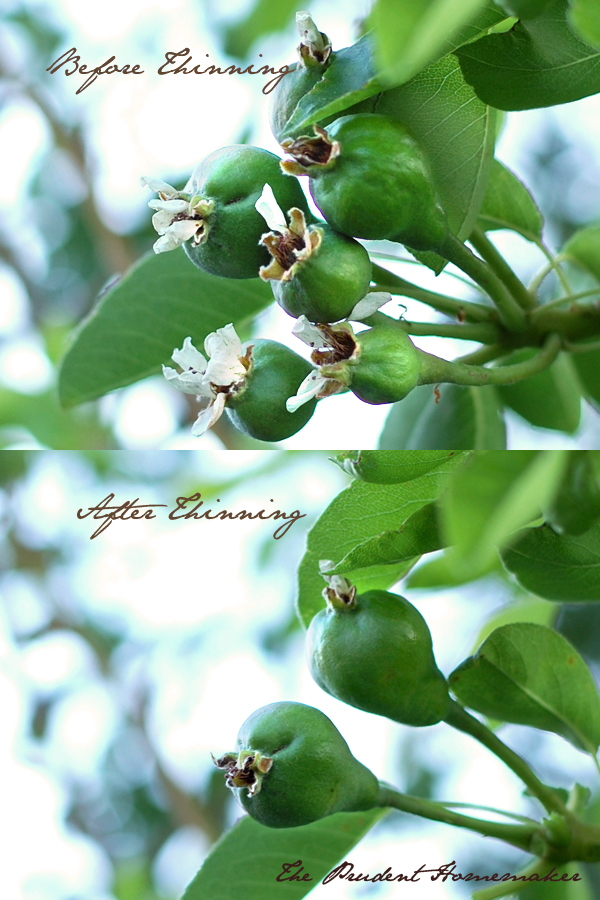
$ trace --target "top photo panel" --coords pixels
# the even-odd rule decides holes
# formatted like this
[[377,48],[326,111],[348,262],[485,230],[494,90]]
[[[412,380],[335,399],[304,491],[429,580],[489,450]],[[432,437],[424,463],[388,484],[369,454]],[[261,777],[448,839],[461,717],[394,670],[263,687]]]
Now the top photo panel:
[[125,5],[9,0],[0,29],[0,159],[0,449],[349,449],[600,449],[600,5],[594,0],[337,0],[303,9],[288,0],[136,0]]

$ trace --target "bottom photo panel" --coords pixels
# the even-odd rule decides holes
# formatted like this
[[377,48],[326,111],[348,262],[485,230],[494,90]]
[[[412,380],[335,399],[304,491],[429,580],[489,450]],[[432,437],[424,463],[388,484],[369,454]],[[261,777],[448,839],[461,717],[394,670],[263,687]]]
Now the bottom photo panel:
[[3,812],[1,900],[371,900],[494,900],[600,900],[600,451],[208,450],[197,452],[0,450],[0,780]]

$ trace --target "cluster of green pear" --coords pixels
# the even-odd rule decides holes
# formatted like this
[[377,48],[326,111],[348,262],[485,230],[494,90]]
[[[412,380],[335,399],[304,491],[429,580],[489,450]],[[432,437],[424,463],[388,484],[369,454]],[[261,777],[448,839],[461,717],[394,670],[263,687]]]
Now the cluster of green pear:
[[[299,63],[272,94],[271,127],[287,158],[283,160],[265,149],[239,144],[217,150],[198,164],[183,192],[172,195],[186,211],[176,213],[161,232],[178,229],[181,236],[161,250],[182,243],[188,258],[203,271],[226,278],[262,278],[270,282],[276,302],[291,316],[320,326],[347,320],[368,291],[372,276],[371,258],[358,239],[391,239],[417,250],[436,250],[447,235],[446,217],[436,198],[427,162],[419,145],[401,124],[369,110],[369,103],[358,104],[341,117],[313,128],[313,134],[291,133],[288,126],[299,98],[322,77],[333,56],[328,40],[310,21],[299,50]],[[320,397],[349,389],[368,404],[397,402],[420,382],[422,358],[405,333],[379,324],[355,335],[346,322],[343,349],[331,354],[331,329],[324,331],[321,347],[328,348],[325,354],[313,343],[313,363],[330,366],[322,372],[284,346],[272,341],[255,341],[248,351],[246,377],[226,399],[224,407],[236,426],[257,439],[273,441],[291,436],[306,424]],[[312,373],[328,380],[325,390],[320,381],[312,395],[290,409],[286,402]],[[308,176],[310,193],[325,221],[315,220],[296,176]],[[272,377],[258,376],[267,355]]]
[[[315,682],[334,697],[354,707],[413,727],[434,725],[446,716],[450,701],[447,683],[435,662],[429,628],[418,610],[403,597],[378,589],[358,595],[345,579],[332,579],[325,591],[327,606],[313,618],[307,633],[307,660]],[[352,755],[344,738],[326,715],[315,708],[294,702],[279,702],[259,708],[241,725],[235,749],[214,762],[226,772],[226,781],[246,811],[264,826],[293,827],[310,823],[335,812],[364,810],[377,806],[380,785],[375,775]]]

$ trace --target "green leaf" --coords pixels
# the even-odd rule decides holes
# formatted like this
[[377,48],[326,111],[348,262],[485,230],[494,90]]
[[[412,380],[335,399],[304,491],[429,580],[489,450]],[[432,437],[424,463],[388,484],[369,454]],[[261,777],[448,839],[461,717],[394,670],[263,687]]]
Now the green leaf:
[[[412,589],[442,589],[459,586],[482,577],[482,575],[474,570],[458,569],[451,561],[447,553],[436,558],[426,561],[411,573],[407,581],[407,588]],[[500,559],[493,563],[484,574],[489,575],[492,571],[501,569]]]
[[556,618],[558,610],[556,605],[539,598],[524,594],[524,598],[511,603],[495,611],[482,627],[475,642],[474,650],[496,630],[503,626],[518,623],[530,623],[552,627]]
[[573,354],[571,358],[585,396],[596,408],[600,408],[600,350],[589,351],[589,352]]
[[600,523],[596,524],[579,536],[557,534],[547,525],[525,530],[513,546],[502,551],[501,555],[506,568],[516,576],[520,584],[529,591],[547,599],[565,602],[600,601]]
[[195,345],[200,348],[207,334],[230,323],[236,325],[253,316],[273,301],[269,284],[258,279],[241,280],[221,278],[204,273],[188,260],[181,249],[143,257],[102,297],[76,333],[62,363],[59,379],[59,393],[62,406],[67,407],[93,399],[159,371],[161,363],[167,363],[174,349],[181,347],[185,338],[190,335]]
[[543,506],[550,501],[556,492],[568,461],[568,450],[538,451],[485,452],[470,457],[460,469],[453,474],[446,492],[440,501],[440,523],[444,545],[451,545],[446,554],[448,564],[457,574],[474,578],[484,574],[496,563],[498,547],[518,537],[515,531],[539,516]]
[[[300,900],[316,887],[325,876],[389,810],[377,809],[359,813],[339,813],[305,826],[279,829],[262,826],[248,816],[242,818],[220,839],[183,895],[182,900],[248,900]],[[283,873],[283,863],[293,863],[302,860],[303,871],[301,877],[308,873],[312,881],[276,881],[277,876]],[[298,867],[291,872],[298,872]]]
[[445,384],[440,387],[441,397],[436,405],[432,387],[424,385],[416,388],[405,399],[394,405],[386,421],[379,443],[381,449],[409,450],[416,449],[506,449],[506,434],[501,405],[494,386],[467,387]]
[[525,21],[536,17],[545,12],[550,5],[555,1],[553,0],[499,0],[499,5],[505,8],[508,15],[517,17]]
[[[296,136],[302,133],[312,133],[311,126],[337,114],[343,113],[355,104],[372,99],[378,103],[381,99],[375,97],[391,85],[380,75],[376,61],[376,48],[373,33],[369,32],[350,47],[335,51],[322,79],[300,100],[286,127],[286,134]],[[447,38],[438,48],[439,56],[445,56],[462,44],[476,39],[504,17],[491,2],[487,7],[458,33],[452,41]],[[403,67],[394,80],[395,85],[401,84],[418,71],[414,58],[408,67]],[[402,0],[404,6],[408,6],[408,0]],[[401,58],[402,54],[397,53],[397,59]]]
[[593,46],[600,47],[600,8],[596,0],[570,0],[569,21],[576,33],[580,35],[583,40]]
[[224,50],[227,55],[239,58],[245,58],[253,44],[262,37],[284,29],[292,18],[299,5],[293,0],[278,0],[277,4],[269,0],[259,0],[253,6],[248,14],[240,21],[225,29],[223,34]]
[[311,125],[343,111],[357,103],[372,97],[380,92],[383,87],[381,80],[377,77],[372,34],[368,33],[350,47],[335,51],[323,77],[298,103],[286,126],[285,133],[292,135],[303,133],[312,134]]
[[0,446],[13,443],[19,438],[15,433],[16,426],[20,426],[32,435],[40,444],[55,450],[81,450],[85,449],[98,450],[115,448],[115,440],[109,428],[100,423],[95,409],[88,407],[67,412],[60,408],[56,394],[54,390],[38,394],[23,394],[8,390],[0,389]]
[[576,747],[592,755],[596,753],[600,744],[600,698],[590,671],[575,649],[560,634],[542,625],[521,623],[503,626],[492,633],[473,656],[464,661],[449,677],[450,687],[461,703],[493,719],[535,727],[561,735]]
[[[326,603],[321,596],[325,583],[319,572],[319,561],[324,560],[341,560],[357,545],[386,531],[397,529],[418,510],[436,500],[447,483],[448,473],[462,461],[462,457],[457,455],[430,472],[409,482],[393,485],[367,484],[356,480],[338,495],[324,512],[308,534],[306,552],[299,568],[298,579],[299,589],[297,605],[298,613],[305,627]],[[354,582],[360,592],[374,588],[387,589],[401,577],[406,568],[404,563],[365,570],[365,575]]]
[[562,249],[562,253],[572,257],[578,264],[582,266],[600,282],[600,225],[592,225],[578,230],[565,244]]
[[503,110],[521,110],[567,103],[600,92],[600,52],[578,39],[568,26],[566,18],[567,6],[566,0],[557,0],[544,14],[526,23],[520,21],[507,33],[489,35],[456,50],[465,78],[484,102]]
[[544,510],[546,522],[556,531],[578,536],[588,530],[600,517],[600,488],[598,482],[598,474],[591,454],[586,451],[570,451],[567,469],[558,491],[551,504]]
[[346,472],[361,480],[371,483],[399,483],[412,480],[436,468],[444,462],[451,456],[455,455],[455,451],[409,451],[403,452],[391,450],[355,450],[342,452],[334,461]]
[[[561,353],[549,368],[520,382],[510,385],[500,386],[499,390],[502,401],[529,422],[536,426],[574,434],[579,427],[581,407],[581,391],[577,374],[570,355]],[[524,348],[516,351],[503,361],[505,365],[522,362],[532,358],[539,351],[529,348]]]
[[448,55],[431,65],[405,85],[385,92],[378,100],[376,111],[403,123],[419,141],[428,158],[437,192],[448,217],[450,229],[462,240],[467,238],[475,225],[485,194],[492,164],[495,138],[495,112],[480,101],[463,78],[459,64],[454,56]]
[[478,220],[479,227],[486,231],[501,229],[508,229],[516,231],[528,240],[533,241],[542,239],[543,219],[532,196],[527,188],[516,175],[494,158],[492,164],[489,181]]
[[358,544],[333,568],[328,570],[328,574],[342,574],[381,565],[386,566],[415,559],[422,555],[439,549],[442,545],[437,520],[435,504],[428,504],[409,517],[398,529],[387,531]]
[[[466,0],[458,4],[453,0],[377,0],[372,10],[369,21],[373,27],[377,45],[378,68],[385,83],[389,85],[402,84],[439,56],[450,52],[452,39],[457,37],[458,45],[464,43],[465,38],[460,32],[472,22],[483,19],[488,27],[503,19],[502,12],[485,9],[488,0]],[[476,34],[482,32],[483,28],[480,20],[473,28]]]

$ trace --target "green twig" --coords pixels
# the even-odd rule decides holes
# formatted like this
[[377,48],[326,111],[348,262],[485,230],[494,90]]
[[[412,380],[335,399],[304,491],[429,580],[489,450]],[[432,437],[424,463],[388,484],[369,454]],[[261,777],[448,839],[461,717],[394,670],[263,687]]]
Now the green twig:
[[449,808],[463,808],[474,809],[498,814],[508,818],[511,818],[522,823],[537,824],[535,820],[529,817],[498,809],[497,808],[464,802],[449,802],[439,801],[440,804]]
[[563,343],[563,348],[569,352],[578,354],[581,353],[590,352],[600,350],[600,341],[588,342],[589,343],[574,344],[565,340]]
[[498,327],[491,323],[465,324],[457,324],[414,322],[404,319],[395,319],[382,312],[376,312],[361,321],[370,326],[382,324],[399,328],[409,334],[420,336],[433,336],[448,337],[479,342],[489,344],[496,343],[500,337]]
[[491,344],[480,348],[472,353],[457,358],[454,362],[469,365],[481,365],[494,360],[506,353],[506,348],[499,344]]
[[487,344],[496,344],[498,337],[498,330],[493,325],[473,324],[415,323],[404,319],[396,320],[399,327],[408,333],[417,336],[431,336],[448,337],[463,340],[474,341]]
[[[518,893],[522,888],[516,886],[515,881],[507,882],[509,881],[473,892],[472,896],[472,900],[495,900],[498,898]],[[551,872],[554,867],[552,863],[545,860],[537,859],[530,866],[521,872],[519,877],[523,879],[523,884],[532,874],[537,874],[542,877]]]
[[536,298],[521,281],[482,229],[475,227],[469,237],[469,241],[503,283],[513,297],[522,308],[527,310],[534,308],[537,304]]
[[450,232],[437,250],[442,255],[468,275],[486,291],[497,307],[502,322],[508,330],[515,332],[522,332],[526,326],[525,313],[509,292],[503,283],[489,266],[453,235]]
[[430,291],[415,285],[377,265],[373,263],[373,278],[377,280],[376,285],[370,289],[376,291],[386,291],[420,301],[439,311],[453,316],[459,319],[463,318],[472,322],[484,322],[493,320],[495,316],[495,310],[482,304],[468,301],[461,301],[449,296]]
[[493,837],[529,852],[533,838],[540,832],[541,826],[536,822],[529,824],[512,824],[500,823],[468,816],[455,812],[436,802],[403,794],[393,787],[380,781],[379,794],[375,806],[393,808],[428,819],[467,829],[488,837]]
[[532,358],[516,364],[491,368],[448,361],[422,351],[422,366],[420,384],[436,384],[444,382],[469,386],[498,385],[511,384],[541,372],[550,366],[558,354],[561,347],[561,341],[558,335],[550,335],[541,350]]
[[600,294],[600,287],[565,296],[564,296],[542,304],[532,311],[531,315],[532,321],[542,311],[547,310],[550,308],[556,308],[566,303],[570,304],[574,304],[575,301]]
[[537,276],[529,286],[529,290],[536,293],[545,277],[552,271],[556,272],[558,278],[567,294],[571,295],[571,287],[559,263],[565,258],[560,255],[554,256],[547,246],[540,240],[536,238],[535,242],[538,247],[546,257],[549,263],[549,267]]
[[445,719],[446,723],[459,730],[472,736],[490,750],[516,774],[549,812],[557,812],[562,815],[567,813],[567,809],[561,798],[550,788],[541,782],[525,761],[505,744],[485,725],[465,710],[456,702],[451,700],[448,714]]
[[[422,272],[423,264],[418,260],[410,256],[399,256],[394,254],[369,250],[369,256],[372,258],[384,259],[400,263],[404,265],[414,266],[418,266]],[[467,286],[472,290],[482,294],[481,288],[459,272],[445,270],[444,275]]]

